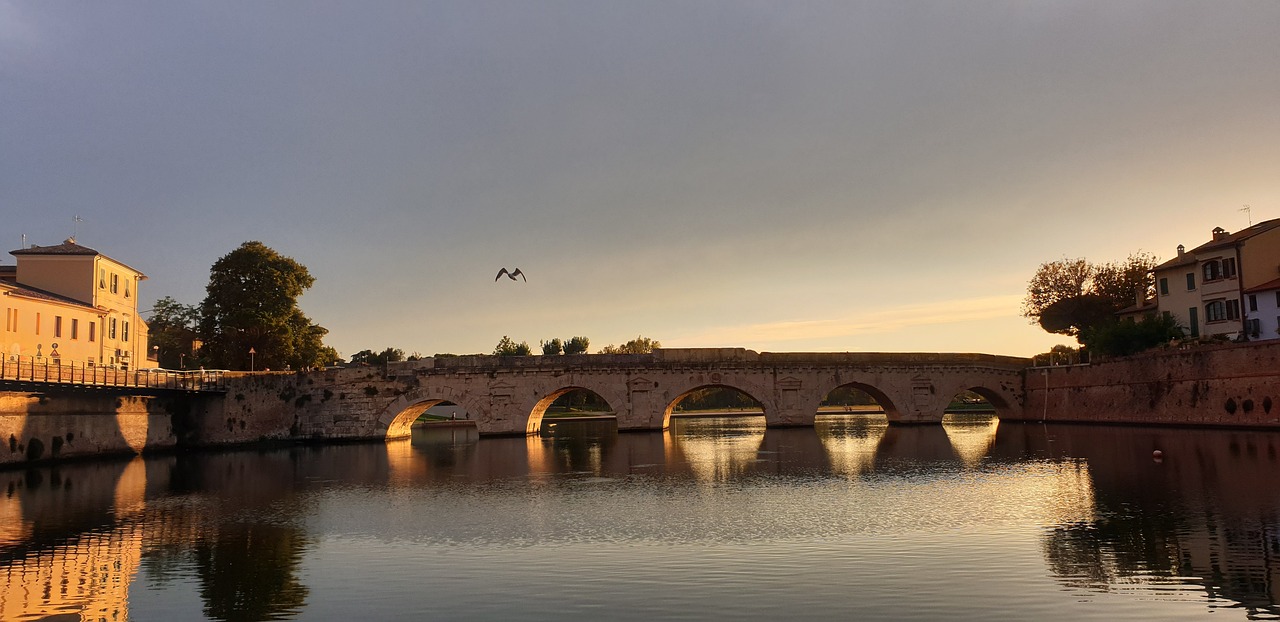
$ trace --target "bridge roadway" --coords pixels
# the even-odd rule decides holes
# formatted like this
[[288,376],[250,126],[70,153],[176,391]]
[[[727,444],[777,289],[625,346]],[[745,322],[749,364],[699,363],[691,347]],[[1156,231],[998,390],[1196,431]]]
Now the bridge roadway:
[[[537,433],[547,407],[570,390],[586,389],[603,398],[616,413],[619,430],[660,430],[668,427],[674,407],[688,394],[707,387],[729,387],[746,393],[761,404],[768,427],[812,426],[820,404],[833,389],[849,385],[870,394],[883,407],[891,424],[941,423],[945,409],[956,395],[968,389],[984,397],[995,407],[998,416],[1020,418],[1024,400],[1024,371],[1031,362],[1027,359],[980,354],[911,353],[761,353],[733,347],[729,349],[659,349],[650,354],[505,357],[484,356],[431,358],[379,367],[361,367],[262,377],[228,377],[228,389],[245,415],[260,421],[248,427],[250,434],[267,419],[289,420],[289,436],[307,438],[395,438],[409,436],[411,424],[430,407],[448,402],[461,406],[482,435],[520,435]],[[237,423],[233,412],[227,427]]]

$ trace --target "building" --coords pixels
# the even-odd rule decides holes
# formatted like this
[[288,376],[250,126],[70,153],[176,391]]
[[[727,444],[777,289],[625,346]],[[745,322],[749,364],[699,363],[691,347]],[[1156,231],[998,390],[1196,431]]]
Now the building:
[[5,313],[0,336],[0,352],[10,360],[31,360],[50,363],[60,362],[126,368],[144,367],[148,357],[146,324],[139,315],[137,307],[139,283],[147,277],[137,270],[69,239],[60,245],[43,247],[37,246],[12,251],[17,265],[0,267],[0,305]]
[[1264,330],[1265,325],[1275,327],[1275,308],[1266,302],[1267,292],[1275,291],[1280,272],[1280,219],[1271,219],[1234,233],[1215,227],[1210,241],[1188,251],[1180,244],[1177,249],[1177,256],[1154,269],[1157,291],[1157,306],[1161,313],[1172,316],[1192,337],[1222,335],[1230,338],[1269,339],[1280,338],[1273,330]]
[[1244,298],[1245,330],[1249,339],[1280,339],[1280,277],[1261,285],[1244,290]]

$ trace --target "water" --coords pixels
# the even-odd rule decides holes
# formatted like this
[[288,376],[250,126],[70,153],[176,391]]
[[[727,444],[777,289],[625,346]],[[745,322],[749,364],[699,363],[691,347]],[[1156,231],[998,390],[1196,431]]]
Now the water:
[[1261,432],[1015,424],[976,417],[931,427],[889,428],[881,417],[821,417],[816,429],[765,430],[759,417],[680,419],[669,433],[616,434],[609,424],[559,422],[540,438],[477,439],[473,430],[449,428],[418,431],[413,441],[193,454],[0,472],[0,620],[199,620],[498,619],[511,620],[791,619],[996,620],[1276,619],[1280,564],[1280,434]]

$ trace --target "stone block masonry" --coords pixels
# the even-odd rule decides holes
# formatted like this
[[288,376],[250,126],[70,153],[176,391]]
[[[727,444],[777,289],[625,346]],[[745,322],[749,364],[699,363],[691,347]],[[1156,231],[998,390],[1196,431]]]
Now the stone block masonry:
[[1280,428],[1280,342],[1269,341],[1201,347],[1196,349],[1159,351],[1087,365],[1028,370],[1025,381],[1026,406],[1021,413],[1011,413],[1001,418],[1039,421]]

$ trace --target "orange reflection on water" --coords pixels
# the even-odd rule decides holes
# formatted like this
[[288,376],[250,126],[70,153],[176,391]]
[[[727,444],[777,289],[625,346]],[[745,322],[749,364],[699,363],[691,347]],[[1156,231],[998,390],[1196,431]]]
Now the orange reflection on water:
[[887,419],[882,415],[825,415],[815,418],[815,429],[827,454],[832,473],[854,479],[861,474],[873,470],[879,445],[888,427]]
[[668,468],[676,471],[681,463],[687,464],[690,471],[698,481],[717,482],[726,481],[753,468],[759,460],[759,451],[765,438],[766,423],[763,416],[723,417],[673,418],[672,425],[666,433],[669,451],[667,457]]
[[967,467],[977,467],[990,451],[995,442],[999,420],[992,416],[965,416],[947,415],[943,421],[943,428],[955,452]]

